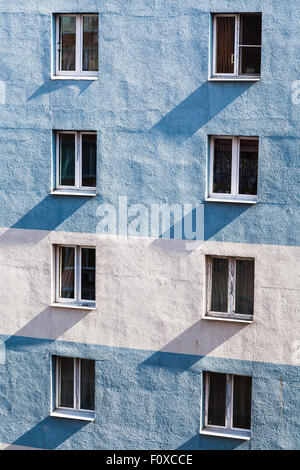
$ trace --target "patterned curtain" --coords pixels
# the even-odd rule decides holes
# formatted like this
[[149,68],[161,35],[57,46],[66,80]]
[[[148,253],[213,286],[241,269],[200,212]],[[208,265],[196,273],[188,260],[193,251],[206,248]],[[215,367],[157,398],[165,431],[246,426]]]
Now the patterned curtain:
[[235,17],[217,17],[217,65],[216,73],[234,73],[234,64],[232,58],[233,53],[234,55],[234,47],[235,25]]

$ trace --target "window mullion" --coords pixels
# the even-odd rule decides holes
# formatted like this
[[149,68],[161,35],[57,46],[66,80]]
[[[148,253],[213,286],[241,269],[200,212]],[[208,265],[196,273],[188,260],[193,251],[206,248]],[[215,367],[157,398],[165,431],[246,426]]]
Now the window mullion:
[[78,410],[78,405],[77,407],[78,401],[78,393],[77,378],[78,374],[77,369],[77,361],[79,360],[75,358],[73,359],[74,363],[74,386],[73,395],[74,393],[73,400],[73,406],[75,410]]
[[58,73],[60,70],[60,53],[61,55],[60,46],[61,48],[60,39],[60,32],[59,28],[60,16],[56,16],[55,21],[55,74],[59,74]]
[[78,299],[80,303],[81,301],[81,296],[82,298],[81,291],[81,281],[82,263],[82,248],[80,247],[78,247]]
[[79,172],[80,174],[80,146],[79,137],[80,133],[76,132],[75,135],[75,185],[76,189],[79,189],[80,181]]
[[56,269],[55,276],[56,274],[56,279],[55,286],[56,284],[55,291],[55,300],[59,299],[60,297],[60,285],[61,281],[60,270],[60,257],[59,252],[60,254],[60,250],[59,246],[55,246],[55,263]]
[[238,137],[233,137],[232,140],[232,172],[231,191],[231,195],[235,197],[237,196],[237,188],[238,168]]
[[239,39],[240,21],[240,16],[238,13],[235,18],[235,57],[234,72],[236,76],[239,75]]
[[211,137],[210,144],[209,166],[209,192],[208,190],[209,196],[213,193],[213,178],[214,156],[214,141],[215,143],[214,137]]
[[81,71],[80,64],[80,56],[81,52],[80,47],[80,36],[81,32],[80,23],[80,15],[77,15],[76,18],[76,34],[75,43],[76,47],[75,56],[75,70],[76,74],[80,74],[80,69]]
[[58,357],[56,357],[55,364],[56,369],[55,370],[55,380],[56,378],[55,387],[55,408],[58,408],[59,398],[59,392],[61,376],[60,371],[60,358]]
[[206,372],[205,375],[205,394],[204,413],[204,425],[207,426],[208,424],[208,411],[209,397],[210,381],[210,377],[209,373]]
[[232,375],[230,374],[226,374],[226,407],[225,426],[227,428],[231,428],[231,424],[232,406]]
[[231,314],[234,315],[235,313],[235,307],[236,289],[236,259],[232,259],[232,297],[232,307]]
[[217,56],[217,15],[214,15],[213,20],[213,41],[212,46],[213,50],[212,61],[212,66],[213,76],[216,72]]
[[81,368],[81,359],[77,359],[77,408],[79,411],[80,407],[81,393],[80,386]]
[[208,259],[207,268],[207,299],[206,312],[210,312],[212,307],[212,268],[211,264],[212,262],[211,258]]
[[229,315],[233,315],[234,311],[235,293],[235,259],[231,258],[229,260],[229,269],[228,290],[228,313]]
[[236,175],[235,166],[235,138],[232,137],[231,140],[232,144],[231,151],[231,189],[230,187],[231,196],[235,194],[235,179]]
[[80,288],[79,284],[80,280],[80,249],[77,245],[75,248],[75,298],[77,303],[79,303],[80,299]]
[[240,137],[236,137],[235,152],[235,166],[236,170],[235,189],[235,196],[238,196],[239,192],[239,169],[240,151]]
[[78,139],[79,152],[78,165],[78,187],[81,188],[82,188],[82,134],[83,133],[79,132]]
[[56,136],[56,146],[55,150],[56,154],[56,161],[55,159],[56,165],[56,183],[55,187],[57,188],[60,187],[60,133],[57,133]]

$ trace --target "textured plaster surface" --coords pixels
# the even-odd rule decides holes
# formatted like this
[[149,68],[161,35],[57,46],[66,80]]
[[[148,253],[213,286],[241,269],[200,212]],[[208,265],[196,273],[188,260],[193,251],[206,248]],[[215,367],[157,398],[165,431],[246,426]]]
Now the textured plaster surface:
[[[181,240],[158,240],[86,234],[13,229],[0,231],[1,251],[0,249],[1,329],[2,334],[47,338],[129,348],[135,348],[259,361],[292,364],[292,348],[299,335],[300,328],[298,311],[300,286],[300,280],[295,267],[299,262],[299,251],[297,247],[213,242],[206,242],[195,250],[185,250],[186,243]],[[254,323],[248,325],[237,323],[204,320],[206,291],[205,254],[255,258],[255,282]],[[96,246],[96,310],[90,311],[51,307],[54,299],[51,295],[53,283],[52,245],[61,243]]]
[[[12,0],[0,3],[0,45],[2,49],[0,77],[6,88],[5,103],[0,105],[0,179],[0,226],[21,228],[89,232],[95,232],[97,223],[96,208],[102,201],[117,204],[119,196],[128,196],[128,203],[142,203],[148,206],[152,203],[203,203],[206,189],[208,135],[219,134],[260,136],[258,196],[258,205],[205,203],[205,238],[219,241],[292,245],[296,244],[296,164],[299,153],[299,106],[292,99],[293,82],[299,78],[298,62],[299,52],[298,30],[299,16],[298,2],[271,0],[230,1],[226,0],[150,1],[58,1],[32,0],[26,3]],[[210,12],[262,11],[263,19],[262,44],[262,76],[259,82],[208,83]],[[99,12],[99,72],[97,81],[51,80],[52,13],[63,12]],[[52,132],[56,129],[94,130],[98,132],[98,151],[97,198],[63,198],[49,195],[53,170],[51,166]]]
[[[297,212],[296,166],[299,154],[299,103],[293,99],[293,85],[299,78],[299,1],[273,0],[211,0],[133,1],[109,0],[28,0],[0,1],[0,228],[0,273],[2,353],[0,364],[0,442],[15,446],[46,448],[235,448],[240,449],[299,448],[299,370],[294,363],[293,344],[299,337],[299,283],[296,278]],[[97,207],[103,202],[117,205],[119,196],[127,196],[129,204],[138,203],[204,203],[206,244],[195,251],[184,251],[184,241],[96,237]],[[213,83],[208,81],[210,12],[262,11],[262,79],[255,83]],[[257,205],[205,203],[208,165],[208,134],[259,136],[258,201]],[[203,370],[253,375],[252,437],[250,442],[199,436]],[[252,326],[203,320],[205,292],[204,254],[255,257],[255,319]],[[99,72],[97,81],[51,80],[53,12],[99,12]],[[95,130],[98,134],[97,196],[93,198],[51,196],[53,173],[53,133],[55,129]],[[92,312],[51,308],[52,265],[52,243],[90,244],[97,247],[97,309]],[[51,410],[51,353],[96,359],[96,421],[89,423],[48,417]]]
[[[299,420],[299,398],[298,367],[229,359],[99,346],[14,336],[10,337],[0,336],[6,347],[6,362],[0,366],[0,375],[7,378],[1,382],[0,413],[1,422],[0,441],[25,446],[41,448],[82,449],[173,449],[177,448],[212,449],[296,449],[299,444],[298,424]],[[201,417],[202,385],[202,374],[204,370],[253,376],[252,401],[252,433],[249,441],[199,435]],[[51,354],[90,358],[96,361],[96,373],[95,419],[93,423],[51,417]]]
[[0,450],[42,450],[38,448],[35,448],[27,446],[22,446],[10,444],[4,443],[0,443]]

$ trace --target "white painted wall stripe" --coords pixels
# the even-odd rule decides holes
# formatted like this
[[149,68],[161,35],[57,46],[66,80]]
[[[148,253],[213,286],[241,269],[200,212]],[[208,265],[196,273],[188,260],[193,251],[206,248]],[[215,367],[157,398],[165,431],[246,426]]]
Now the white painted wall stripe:
[[[1,334],[16,335],[138,349],[202,355],[276,363],[293,364],[294,345],[300,336],[298,308],[299,302],[299,279],[296,275],[295,268],[300,250],[296,247],[206,242],[195,250],[185,250],[185,242],[178,240],[157,240],[78,233],[53,232],[13,229],[1,229],[0,234],[0,289],[2,293],[0,308]],[[255,312],[253,324],[246,324],[203,320],[205,300],[205,254],[247,257],[255,257]],[[74,310],[51,307],[52,259],[52,244],[65,243],[96,246],[97,252],[96,297],[97,308],[93,311]]]

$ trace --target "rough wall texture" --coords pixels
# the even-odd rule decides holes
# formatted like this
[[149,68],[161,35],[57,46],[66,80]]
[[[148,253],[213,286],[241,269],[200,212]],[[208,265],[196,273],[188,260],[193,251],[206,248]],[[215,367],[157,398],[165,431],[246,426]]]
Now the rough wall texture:
[[[107,1],[34,1],[23,3],[13,1],[0,3],[1,80],[6,83],[6,102],[1,107],[1,177],[0,226],[9,227],[88,232],[94,232],[97,225],[96,208],[100,201],[116,203],[120,195],[127,195],[129,203],[140,202],[147,205],[153,202],[189,203],[204,202],[207,167],[207,136],[213,134],[256,135],[260,137],[258,204],[254,206],[237,205],[226,207],[211,203],[205,204],[205,238],[226,241],[295,245],[296,163],[299,145],[299,107],[292,102],[292,83],[300,77],[297,68],[299,53],[298,26],[299,2],[268,0],[232,1],[224,0],[148,2],[135,0],[130,2]],[[262,80],[258,83],[208,83],[210,11],[263,11],[262,60]],[[99,12],[99,67],[98,82],[51,80],[52,12]],[[53,129],[98,130],[98,197],[90,199],[59,198],[49,195],[51,184],[51,145]]]
[[[5,366],[7,398],[2,397],[1,407],[3,415],[11,418],[2,420],[0,440],[23,446],[44,448],[153,449],[197,448],[244,449],[296,448],[299,443],[298,427],[299,411],[297,407],[299,396],[296,367],[256,362],[198,356],[145,351],[134,349],[114,348],[59,341],[51,341],[15,336],[8,338],[2,337],[6,342],[8,352]],[[201,392],[203,370],[253,375],[253,386],[252,439],[245,442],[234,439],[199,436]],[[51,401],[51,354],[91,358],[96,359],[96,411],[94,423],[50,417]]]
[[[299,336],[299,285],[296,278],[297,210],[296,164],[299,156],[299,103],[293,97],[293,85],[299,78],[299,1],[278,0],[130,1],[63,0],[0,1],[0,248],[1,288],[0,324],[2,360],[0,364],[0,441],[16,446],[44,448],[220,448],[257,449],[299,447],[299,404],[298,369],[293,358],[293,345]],[[101,202],[117,205],[119,196],[126,196],[129,203],[204,204],[205,244],[198,250],[186,252],[180,240],[149,240],[96,236],[96,209]],[[262,11],[262,79],[255,83],[213,83],[208,81],[210,12]],[[257,205],[206,203],[208,136],[212,134],[246,135],[259,136],[259,170]],[[204,255],[255,256],[255,321],[249,325],[204,320]],[[203,370],[253,375],[252,432],[250,442],[200,435]],[[97,81],[51,80],[53,12],[99,12],[99,72]],[[98,135],[97,197],[59,197],[50,194],[53,177],[53,133],[57,129],[96,130]],[[97,309],[91,313],[51,308],[53,278],[52,243],[90,244],[97,247]],[[51,417],[51,354],[91,358],[96,360],[96,418],[94,424]]]
[[[298,310],[300,287],[299,278],[290,275],[299,261],[298,247],[290,247],[218,242],[207,242],[197,250],[187,252],[180,240],[158,240],[73,233],[12,229],[0,234],[2,248],[0,252],[1,266],[0,289],[2,293],[1,333],[8,335],[27,336],[103,345],[199,355],[205,355],[254,361],[291,364],[294,343],[299,336],[300,322]],[[254,309],[255,321],[251,324],[202,320],[205,313],[206,286],[205,255],[217,255],[255,258],[255,292]],[[52,271],[52,244],[95,245],[97,254],[96,291],[96,310],[90,312],[83,310],[73,310],[50,306],[54,302]]]

